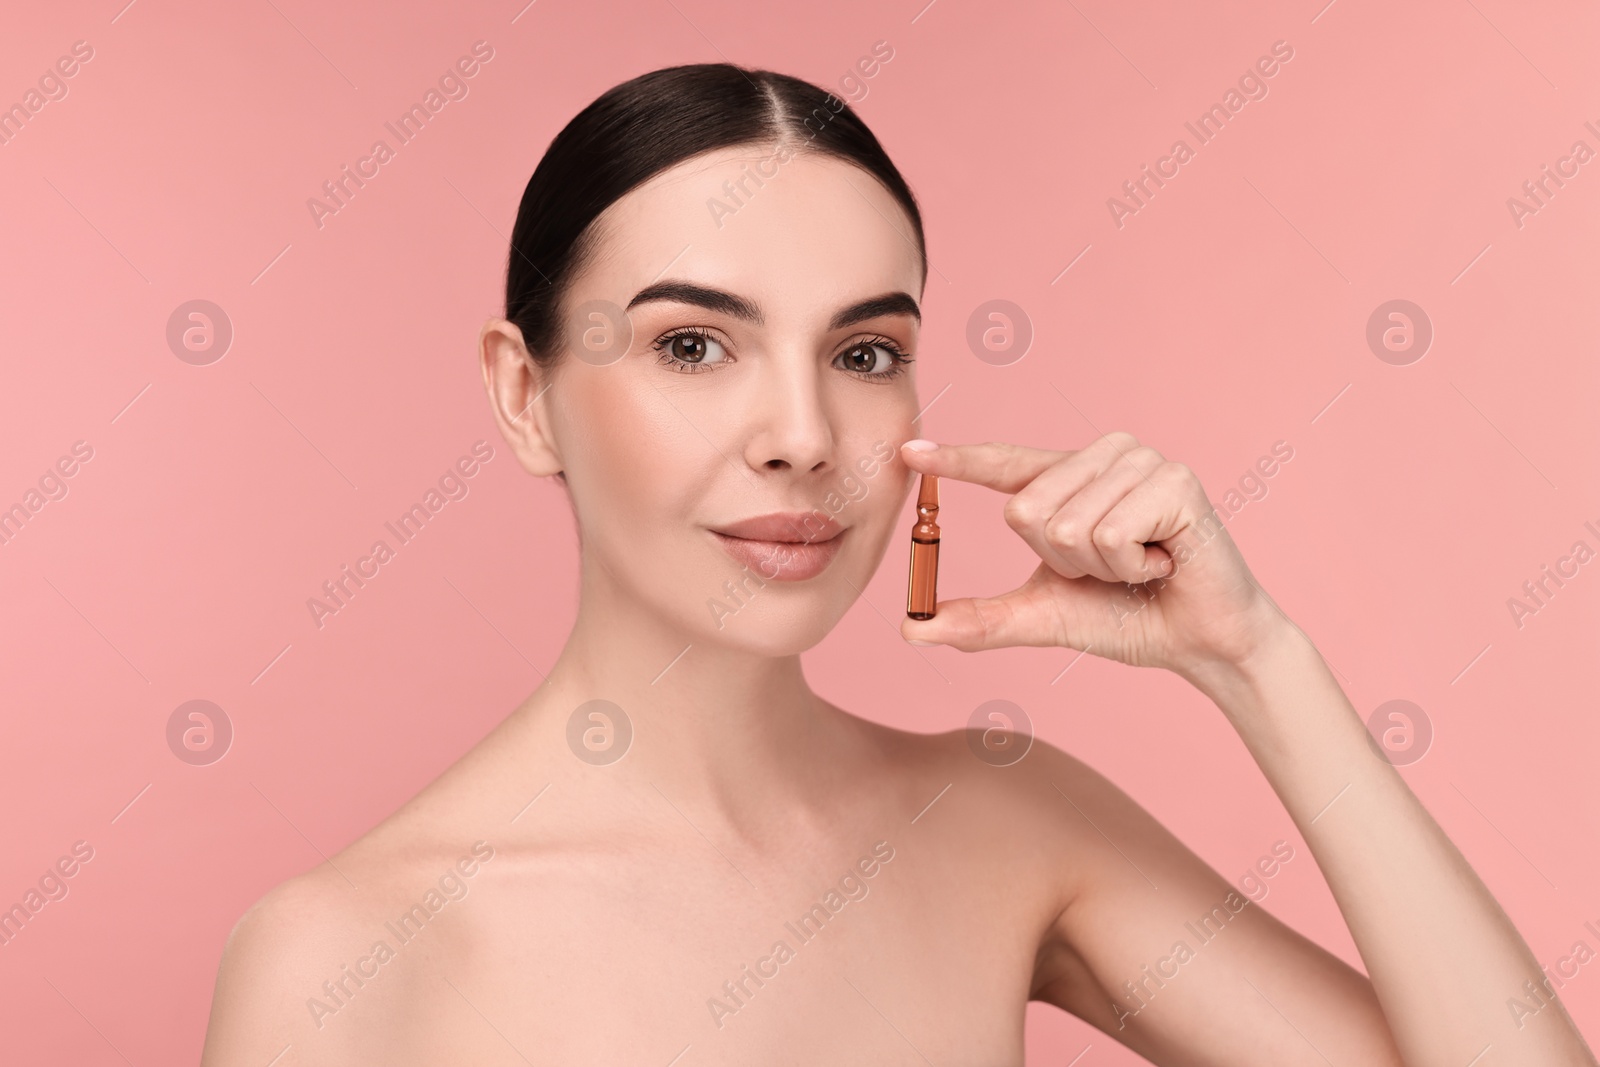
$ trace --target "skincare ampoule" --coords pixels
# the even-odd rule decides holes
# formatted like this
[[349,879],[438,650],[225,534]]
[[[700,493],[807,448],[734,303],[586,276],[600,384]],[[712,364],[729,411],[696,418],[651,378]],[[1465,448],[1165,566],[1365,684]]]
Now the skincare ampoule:
[[908,587],[907,614],[911,619],[924,620],[935,617],[937,568],[940,538],[940,528],[936,521],[938,510],[938,477],[924,473],[921,477],[917,502],[918,524],[913,528]]

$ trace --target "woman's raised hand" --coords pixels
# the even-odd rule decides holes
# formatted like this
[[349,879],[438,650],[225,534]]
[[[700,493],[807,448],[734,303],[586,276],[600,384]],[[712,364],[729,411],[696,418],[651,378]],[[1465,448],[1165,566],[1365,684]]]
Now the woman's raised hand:
[[1054,451],[1000,443],[943,445],[919,451],[927,442],[906,442],[899,455],[915,471],[983,485],[1009,496],[1003,511],[1008,524],[1042,560],[1021,587],[998,596],[939,601],[934,619],[902,621],[902,635],[908,640],[945,644],[966,651],[1021,645],[1070,647],[1138,666],[1159,666],[1184,674],[1212,666],[1238,666],[1287,620],[1256,582],[1193,472],[1122,432],[1113,432],[1076,451]]

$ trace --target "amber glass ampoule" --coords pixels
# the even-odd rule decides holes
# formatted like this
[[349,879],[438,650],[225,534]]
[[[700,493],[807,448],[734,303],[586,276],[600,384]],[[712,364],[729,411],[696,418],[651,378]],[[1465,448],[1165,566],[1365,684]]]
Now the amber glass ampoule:
[[938,477],[924,473],[921,477],[917,502],[918,524],[913,528],[908,585],[907,614],[911,619],[922,620],[933,618],[935,613],[937,568],[940,538],[940,529],[936,521],[938,510]]

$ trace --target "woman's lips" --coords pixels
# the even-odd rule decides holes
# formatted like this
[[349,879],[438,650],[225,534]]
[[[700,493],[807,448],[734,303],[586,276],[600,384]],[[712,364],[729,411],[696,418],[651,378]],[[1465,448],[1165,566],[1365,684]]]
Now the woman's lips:
[[805,542],[760,540],[733,536],[712,530],[711,534],[728,553],[762,579],[782,581],[800,581],[814,577],[822,572],[839,552],[843,538],[843,530],[824,541],[816,540]]

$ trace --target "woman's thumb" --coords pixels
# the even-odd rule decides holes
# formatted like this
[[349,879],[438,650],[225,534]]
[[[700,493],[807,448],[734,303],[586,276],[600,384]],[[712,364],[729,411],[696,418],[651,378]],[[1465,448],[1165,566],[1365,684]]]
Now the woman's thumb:
[[1054,610],[1031,579],[1016,590],[993,598],[961,598],[938,602],[933,619],[924,620],[904,619],[901,624],[902,635],[908,642],[946,645],[964,651],[975,651],[1014,646],[1051,646],[1059,643],[1059,623]]

